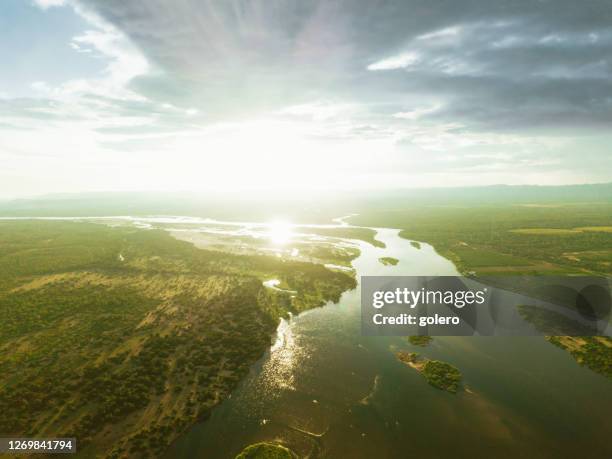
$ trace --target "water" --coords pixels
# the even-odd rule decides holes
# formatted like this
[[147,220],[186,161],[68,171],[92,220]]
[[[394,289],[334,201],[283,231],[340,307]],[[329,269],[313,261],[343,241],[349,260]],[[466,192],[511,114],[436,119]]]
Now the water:
[[[478,337],[436,337],[429,347],[418,350],[425,356],[449,362],[460,369],[469,390],[454,395],[429,386],[422,376],[396,359],[393,351],[412,347],[399,337],[365,337],[360,334],[359,288],[343,295],[339,303],[308,311],[280,324],[276,342],[229,398],[214,410],[210,419],[194,427],[170,449],[168,458],[232,458],[247,445],[259,441],[280,441],[304,457],[327,458],[469,457],[480,456],[505,457],[612,457],[611,435],[612,383],[605,378],[579,366],[568,353],[553,346],[540,337],[494,338]],[[377,237],[388,245],[384,250],[360,242],[361,256],[353,263],[358,275],[455,275],[455,267],[424,243],[419,250],[400,237],[397,230],[380,229]],[[397,266],[383,266],[377,259],[383,255],[400,259]]]

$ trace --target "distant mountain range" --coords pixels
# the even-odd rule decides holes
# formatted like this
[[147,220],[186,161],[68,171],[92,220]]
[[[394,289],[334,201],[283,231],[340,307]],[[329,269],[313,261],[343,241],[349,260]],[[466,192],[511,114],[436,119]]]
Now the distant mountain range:
[[478,187],[411,189],[379,191],[339,192],[327,191],[290,195],[269,192],[241,193],[137,192],[110,192],[71,194],[59,194],[0,202],[0,216],[94,216],[145,215],[180,215],[206,217],[230,220],[256,220],[276,218],[284,218],[294,221],[327,221],[331,218],[346,214],[388,209],[400,210],[422,205],[441,206],[516,204],[561,204],[595,202],[612,202],[612,183],[556,186],[517,186],[499,185]]

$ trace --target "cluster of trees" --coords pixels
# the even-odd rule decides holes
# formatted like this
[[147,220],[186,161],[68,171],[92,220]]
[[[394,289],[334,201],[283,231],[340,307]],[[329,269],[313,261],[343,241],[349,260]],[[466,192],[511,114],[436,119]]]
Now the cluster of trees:
[[331,263],[348,267],[354,259],[358,257],[360,253],[359,248],[349,247],[339,247],[334,244],[317,244],[306,243],[298,245],[299,249],[301,255],[310,259],[315,259],[327,263]]
[[318,228],[303,228],[305,232],[317,234],[325,236],[361,240],[371,244],[376,247],[385,248],[385,244],[377,239],[376,238],[376,231],[370,228],[350,227],[336,227],[328,228],[320,227]]
[[419,346],[424,347],[428,345],[433,339],[434,338],[428,335],[412,335],[407,338],[410,344]]
[[559,347],[569,351],[579,364],[583,365],[600,374],[612,379],[612,339],[602,336],[584,336],[580,337],[581,344],[577,346],[567,347],[566,342],[567,338],[560,336],[549,336],[548,340]]
[[435,387],[454,393],[457,392],[462,376],[459,370],[454,366],[442,361],[434,360],[428,360],[424,365],[422,373],[428,382]]

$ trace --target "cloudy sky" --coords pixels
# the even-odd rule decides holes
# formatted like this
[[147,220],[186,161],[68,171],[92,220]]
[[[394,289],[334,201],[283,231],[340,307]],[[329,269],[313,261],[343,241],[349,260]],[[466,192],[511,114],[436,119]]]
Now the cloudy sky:
[[497,184],[556,184],[612,181],[612,2],[601,0],[391,0],[3,0],[0,9],[0,165],[0,198],[58,192],[116,190],[354,189]]

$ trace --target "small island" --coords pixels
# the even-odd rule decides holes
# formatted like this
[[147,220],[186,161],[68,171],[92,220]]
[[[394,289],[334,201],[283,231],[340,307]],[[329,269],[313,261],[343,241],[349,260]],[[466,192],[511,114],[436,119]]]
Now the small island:
[[400,361],[413,368],[423,375],[429,384],[439,389],[454,393],[458,391],[462,376],[457,368],[445,362],[423,358],[419,357],[419,353],[401,351],[397,353],[397,357]]
[[279,444],[264,442],[260,442],[246,447],[240,454],[235,457],[235,459],[298,459],[297,455],[287,448]]
[[387,266],[391,265],[394,266],[398,264],[399,262],[399,260],[395,258],[391,257],[383,257],[379,258],[379,260],[383,265]]
[[433,339],[433,337],[426,335],[412,335],[414,336],[409,336],[406,338],[410,344],[418,346],[425,347],[429,345],[429,344]]
[[421,249],[421,244],[419,242],[415,241],[410,241],[411,246],[417,249]]

